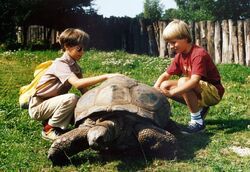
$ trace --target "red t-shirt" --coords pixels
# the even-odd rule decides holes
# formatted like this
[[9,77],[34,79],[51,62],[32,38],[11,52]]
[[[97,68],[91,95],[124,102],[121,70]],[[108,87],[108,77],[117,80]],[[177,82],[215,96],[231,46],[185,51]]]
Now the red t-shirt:
[[217,89],[220,96],[221,97],[223,96],[224,92],[224,88],[221,83],[221,78],[219,73],[209,54],[208,54],[206,50],[196,45],[193,45],[189,53],[188,54],[184,54],[180,53],[176,54],[171,64],[167,69],[167,73],[171,75],[183,75],[189,77],[194,74],[201,76],[201,80],[205,81],[214,85]]

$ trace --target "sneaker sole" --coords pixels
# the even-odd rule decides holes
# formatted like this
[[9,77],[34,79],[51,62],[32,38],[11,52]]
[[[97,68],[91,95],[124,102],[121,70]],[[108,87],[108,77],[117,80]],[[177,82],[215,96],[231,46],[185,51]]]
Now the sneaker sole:
[[205,129],[202,129],[202,130],[195,132],[191,133],[186,131],[181,131],[182,134],[187,135],[191,135],[195,134],[204,133],[205,131]]
[[55,140],[57,139],[52,140],[54,139],[51,139],[48,137],[42,132],[42,138],[47,141],[53,142]]
[[53,142],[54,140],[51,139],[44,136],[42,136],[43,139],[47,141]]

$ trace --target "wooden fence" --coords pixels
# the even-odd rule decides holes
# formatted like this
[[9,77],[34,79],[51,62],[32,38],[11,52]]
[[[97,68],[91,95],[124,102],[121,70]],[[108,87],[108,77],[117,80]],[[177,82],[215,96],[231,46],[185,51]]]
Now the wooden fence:
[[[172,54],[167,44],[163,39],[162,33],[168,22],[164,21],[151,22],[151,21],[127,18],[101,18],[103,17],[94,20],[84,21],[78,26],[89,33],[91,37],[91,47],[104,50],[108,50],[121,49],[131,53],[144,54],[148,54],[153,56],[168,57]],[[193,38],[194,43],[203,47],[207,50],[216,64],[225,63],[233,63],[250,66],[250,19],[236,21],[230,20],[217,21],[215,22],[210,21],[192,22],[189,23]],[[19,34],[19,37],[26,35],[27,42],[32,42],[40,40],[46,40],[52,44],[56,44],[56,38],[64,28],[58,29],[47,28],[43,26],[29,26],[26,34]],[[20,37],[19,40],[23,40]]]

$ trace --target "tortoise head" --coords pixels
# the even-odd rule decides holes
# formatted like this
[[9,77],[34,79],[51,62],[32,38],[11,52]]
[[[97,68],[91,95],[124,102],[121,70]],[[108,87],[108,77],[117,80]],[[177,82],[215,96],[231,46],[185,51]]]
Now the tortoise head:
[[118,132],[120,131],[119,129],[121,126],[120,122],[116,119],[109,119],[107,120],[98,120],[96,121],[96,125],[89,129],[87,136],[88,142],[90,147],[95,148],[105,148],[105,146],[110,145],[110,143],[117,138],[120,133]]

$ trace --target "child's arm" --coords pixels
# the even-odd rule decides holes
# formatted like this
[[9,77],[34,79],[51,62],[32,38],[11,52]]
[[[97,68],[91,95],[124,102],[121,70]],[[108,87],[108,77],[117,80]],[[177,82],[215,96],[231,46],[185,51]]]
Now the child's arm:
[[176,95],[180,95],[192,89],[193,89],[198,86],[199,82],[201,78],[201,76],[197,75],[192,75],[191,78],[180,87],[180,86],[170,90],[166,92],[164,92],[165,95],[169,97],[176,96]]
[[94,85],[103,81],[111,77],[118,76],[122,74],[106,74],[98,76],[91,77],[85,78],[81,78],[79,79],[74,73],[70,78],[69,76],[68,82],[74,87],[78,89],[82,89],[85,88],[85,89],[90,86]]
[[162,82],[167,80],[172,76],[166,72],[165,72],[161,74],[154,85],[154,88],[159,89],[160,89],[160,86]]

